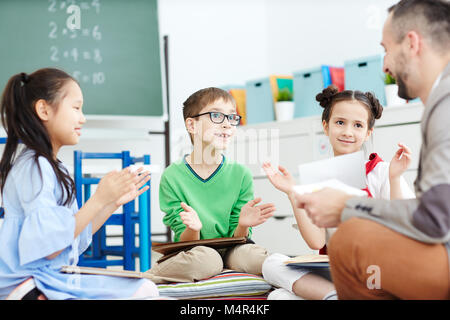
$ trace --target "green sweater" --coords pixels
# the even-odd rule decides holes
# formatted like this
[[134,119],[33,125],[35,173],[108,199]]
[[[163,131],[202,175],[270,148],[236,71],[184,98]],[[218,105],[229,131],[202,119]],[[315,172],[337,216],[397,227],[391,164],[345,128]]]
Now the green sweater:
[[[184,202],[193,208],[197,213],[202,223],[202,228],[200,232],[200,239],[206,239],[228,237],[232,237],[237,226],[241,209],[247,202],[253,199],[253,181],[251,171],[242,165],[229,161],[223,156],[222,162],[212,175],[205,180],[198,176],[185,160],[185,158],[174,163],[167,167],[161,178],[159,189],[159,196],[160,208],[165,214],[163,221],[174,233],[174,242],[179,241],[181,234],[186,228],[179,215],[182,210],[180,203]],[[252,232],[249,227],[249,238]]]

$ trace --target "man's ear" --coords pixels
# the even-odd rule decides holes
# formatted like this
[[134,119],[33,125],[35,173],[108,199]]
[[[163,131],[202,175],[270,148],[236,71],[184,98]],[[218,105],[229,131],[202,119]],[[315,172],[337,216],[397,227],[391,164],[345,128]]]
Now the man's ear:
[[326,136],[328,136],[328,128],[329,130],[328,124],[324,119],[322,122],[323,129]]
[[52,111],[50,105],[48,105],[46,101],[42,99],[39,99],[35,104],[35,109],[36,113],[41,120],[44,121],[48,121],[50,117]]
[[422,47],[422,37],[415,31],[410,31],[405,35],[406,48],[410,54],[417,55],[421,51]]

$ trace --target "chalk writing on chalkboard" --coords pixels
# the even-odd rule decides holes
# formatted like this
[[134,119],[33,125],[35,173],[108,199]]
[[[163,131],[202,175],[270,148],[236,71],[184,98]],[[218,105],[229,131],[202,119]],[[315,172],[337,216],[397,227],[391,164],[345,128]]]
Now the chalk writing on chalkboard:
[[[100,45],[102,38],[101,26],[98,24],[90,26],[83,25],[82,28],[80,21],[76,21],[77,19],[81,20],[82,12],[93,11],[97,14],[100,14],[101,6],[100,0],[85,1],[67,0],[63,1],[53,0],[49,0],[48,8],[47,10],[50,16],[48,37],[51,43],[49,50],[49,58],[52,63],[67,62],[74,62],[76,67],[76,63],[91,62],[98,68],[94,72],[88,73],[75,69],[72,73],[73,77],[82,83],[97,85],[101,85],[105,83],[106,79],[106,73],[100,69],[103,60],[103,56],[101,52]],[[92,40],[92,48],[80,50],[76,45],[76,39],[80,38]],[[59,12],[65,12],[69,15],[65,24],[59,26],[54,17]],[[67,39],[73,39],[75,44],[71,47],[67,47],[67,41],[59,42],[57,41]],[[74,25],[78,27],[69,27]]]
[[[5,44],[0,51],[0,88],[4,88],[10,76],[22,72],[31,73],[43,67],[53,67],[63,70],[76,78],[83,93],[85,114],[95,116],[119,116],[158,117],[164,114],[161,73],[160,40],[158,25],[158,0],[45,0],[35,1],[0,0],[0,38]],[[67,12],[71,6],[79,7],[80,28],[72,28],[67,20],[77,11]]]

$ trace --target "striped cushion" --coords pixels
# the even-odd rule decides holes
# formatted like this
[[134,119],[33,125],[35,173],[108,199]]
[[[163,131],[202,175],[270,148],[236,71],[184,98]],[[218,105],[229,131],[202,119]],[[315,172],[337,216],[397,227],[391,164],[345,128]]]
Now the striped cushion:
[[178,283],[162,284],[158,285],[160,296],[165,296],[183,299],[211,299],[220,297],[230,299],[238,299],[244,297],[252,297],[262,299],[265,294],[272,288],[270,284],[265,281],[262,277],[250,274],[227,270],[209,279],[188,283]]

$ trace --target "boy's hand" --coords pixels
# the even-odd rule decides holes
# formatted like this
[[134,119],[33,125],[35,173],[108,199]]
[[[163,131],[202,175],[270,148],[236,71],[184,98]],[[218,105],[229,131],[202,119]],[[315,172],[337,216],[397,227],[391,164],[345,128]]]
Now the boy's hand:
[[275,210],[275,205],[271,203],[267,204],[263,204],[258,206],[255,205],[260,202],[261,202],[261,198],[257,198],[250,201],[241,208],[241,210],[238,224],[243,227],[254,227],[263,223],[269,218],[272,217]]
[[186,226],[187,228],[192,230],[195,231],[200,231],[202,227],[202,224],[195,210],[182,201],[181,203],[181,207],[182,207],[184,211],[180,212],[180,216],[182,220],[182,221]]
[[407,170],[411,163],[411,151],[406,145],[399,143],[398,144],[399,148],[392,159],[390,163],[389,170],[389,178],[392,179],[396,179],[398,178]]
[[281,174],[274,168],[270,162],[264,162],[262,167],[266,174],[269,180],[275,188],[287,194],[290,192],[295,184],[295,180],[288,171],[287,169],[281,166],[278,166],[278,170],[282,173]]

